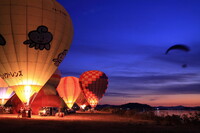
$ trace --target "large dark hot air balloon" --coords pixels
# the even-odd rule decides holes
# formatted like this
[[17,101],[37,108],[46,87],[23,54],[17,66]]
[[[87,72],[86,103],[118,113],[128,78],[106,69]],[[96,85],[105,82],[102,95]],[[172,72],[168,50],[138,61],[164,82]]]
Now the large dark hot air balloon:
[[100,71],[94,70],[90,70],[92,71],[87,71],[82,74],[79,79],[79,82],[82,90],[88,102],[92,108],[96,107],[96,106],[101,98],[102,98],[108,86],[108,78],[105,73],[104,73]]
[[69,49],[72,41],[73,31],[72,22],[68,13],[63,6],[59,4],[56,0],[1,0],[0,3],[0,77],[12,88],[23,103],[29,104],[30,97],[35,93],[37,93],[47,81],[57,68],[63,60]]

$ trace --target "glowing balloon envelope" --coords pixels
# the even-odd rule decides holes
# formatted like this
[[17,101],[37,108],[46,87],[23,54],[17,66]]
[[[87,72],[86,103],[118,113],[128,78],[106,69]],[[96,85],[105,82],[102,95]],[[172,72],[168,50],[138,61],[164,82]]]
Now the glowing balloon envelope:
[[3,79],[0,78],[0,102],[1,100],[0,104],[3,106],[7,101],[8,100],[14,95],[14,92],[11,87],[10,89]]
[[61,98],[63,98],[63,99],[67,106],[71,109],[74,103],[79,95],[81,91],[79,83],[79,79],[78,78],[69,76],[70,77],[67,77],[61,78],[61,80],[57,88],[57,90]]
[[86,106],[90,104],[88,103],[86,98],[82,91],[81,91],[76,101],[76,103],[81,109],[85,109]]
[[[56,90],[57,86],[55,86],[56,84],[58,85],[60,81],[61,77],[61,74],[59,70],[57,69],[54,73],[46,83],[40,90],[38,93],[33,95],[30,99],[30,103],[29,103],[31,107],[33,115],[34,114],[38,114],[39,109],[42,107],[58,107],[58,108],[66,106],[64,102],[59,96]],[[13,109],[13,110],[16,114],[18,111],[23,105],[19,99],[15,94],[14,96],[10,98],[6,104],[6,106],[12,105]]]
[[56,88],[57,88],[58,85],[61,79],[61,75],[62,75],[59,69],[57,69],[47,82],[46,84],[48,84]]
[[40,97],[41,97],[40,93],[44,94],[46,96],[57,96],[59,97],[57,92],[56,89],[59,83],[61,78],[61,74],[60,70],[57,69],[54,73],[46,83],[40,90],[38,93],[39,94],[34,94],[31,98],[30,103],[32,108],[34,105],[32,104],[34,104],[36,99]]
[[104,73],[100,71],[94,70],[90,70],[92,71],[87,71],[82,74],[79,79],[81,88],[87,100],[91,107],[96,107],[96,106],[101,98],[102,98],[108,86],[108,78],[105,73]]
[[0,77],[6,81],[10,87],[12,87],[15,92],[22,102],[28,104],[30,98],[33,94],[38,92],[43,85],[44,85],[60,64],[62,62],[68,51],[72,40],[73,32],[72,22],[69,15],[65,9],[57,1],[53,0],[1,0],[0,5],[0,72]]

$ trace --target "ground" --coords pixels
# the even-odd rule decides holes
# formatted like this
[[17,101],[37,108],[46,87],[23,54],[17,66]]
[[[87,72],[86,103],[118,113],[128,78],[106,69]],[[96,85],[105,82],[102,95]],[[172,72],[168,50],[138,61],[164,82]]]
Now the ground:
[[32,118],[17,118],[17,114],[0,114],[0,126],[1,132],[3,131],[6,133],[83,133],[138,133],[179,133],[177,132],[186,133],[199,133],[200,129],[200,127],[198,126],[171,126],[167,125],[163,126],[159,125],[152,121],[134,119],[130,118],[122,117],[108,113],[102,113],[95,112],[97,113],[81,113],[71,114],[64,117],[49,116],[45,116],[43,117],[36,115],[32,115]]

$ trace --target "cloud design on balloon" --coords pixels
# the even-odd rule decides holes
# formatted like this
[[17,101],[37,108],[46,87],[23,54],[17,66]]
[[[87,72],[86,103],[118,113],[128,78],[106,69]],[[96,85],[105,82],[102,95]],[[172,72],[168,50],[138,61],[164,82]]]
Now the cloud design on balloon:
[[51,46],[50,43],[53,39],[53,37],[52,33],[48,32],[48,28],[47,27],[42,25],[43,26],[39,26],[37,29],[37,30],[30,31],[28,34],[29,40],[27,40],[23,42],[25,45],[29,45],[30,49],[31,48],[35,47],[36,51],[37,49],[41,50],[46,49],[46,50],[50,50]]
[[3,36],[0,34],[0,45],[2,46],[6,45],[6,42]]

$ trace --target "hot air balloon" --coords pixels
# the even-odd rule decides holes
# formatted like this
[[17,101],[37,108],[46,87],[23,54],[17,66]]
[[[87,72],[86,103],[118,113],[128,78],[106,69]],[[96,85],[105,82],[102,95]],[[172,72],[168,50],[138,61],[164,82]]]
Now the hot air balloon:
[[80,85],[83,92],[88,102],[92,108],[95,108],[99,101],[103,96],[107,88],[108,84],[108,78],[105,73],[104,73],[100,71],[94,70],[90,70],[92,71],[87,71],[82,74],[81,75],[79,79]]
[[86,97],[85,96],[82,91],[81,91],[76,101],[76,103],[80,108],[84,110],[87,105],[88,107],[89,103],[87,101]]
[[61,73],[59,69],[57,69],[47,82],[47,84],[48,84],[56,88],[57,88],[58,85],[61,79]]
[[49,92],[52,93],[49,91],[53,91],[56,89],[52,86],[49,86],[45,85],[38,93],[31,105],[32,110],[33,114],[38,114],[39,109],[43,107],[53,107],[62,108],[66,106],[63,100],[57,95],[50,95]]
[[[42,107],[58,107],[56,108],[64,107],[66,106],[64,102],[59,96],[56,90],[57,86],[55,86],[56,84],[58,85],[60,81],[61,77],[61,74],[59,70],[57,69],[47,82],[41,89],[38,93],[39,94],[34,94],[30,99],[30,105],[32,109],[32,113],[34,114],[38,114],[39,109]],[[6,104],[5,106],[9,106],[12,105],[14,113],[15,113],[19,110],[22,105],[22,104],[19,99],[15,94]]]
[[57,92],[58,92],[60,97],[64,100],[69,109],[71,109],[74,103],[79,95],[81,91],[79,83],[79,79],[78,78],[69,76],[70,77],[66,77],[62,78],[57,88]]
[[72,40],[73,32],[72,22],[69,15],[62,5],[61,5],[55,0],[1,0],[0,3],[0,70],[0,77],[5,80],[8,85],[12,88],[23,103],[29,104],[30,97],[35,93],[37,93],[47,81],[57,68],[63,60],[67,53],[69,49]]
[[31,98],[30,102],[31,106],[33,106],[32,104],[34,101],[36,97],[39,97],[36,95],[39,95],[40,92],[42,92],[46,95],[58,95],[56,89],[58,84],[59,84],[61,77],[61,72],[57,69],[54,73],[46,83],[40,90],[38,93],[38,94],[34,94]]
[[[178,44],[174,45],[168,48],[165,53],[166,55],[172,50],[178,50],[186,52],[190,51],[190,48],[188,46],[181,44]],[[182,64],[182,67],[185,68],[187,67],[187,64],[183,63],[185,64]],[[185,56],[184,59],[185,61]]]
[[14,92],[11,87],[10,89],[8,86],[2,78],[0,78],[0,103],[2,107],[8,100],[9,99],[14,95]]
[[47,82],[38,93],[37,95],[31,97],[31,102],[32,100],[31,106],[33,114],[38,114],[39,109],[42,107],[55,107],[59,108],[64,107],[65,103],[64,102],[59,96],[56,90],[57,87],[60,81],[61,77],[61,73],[59,69],[57,69]]

